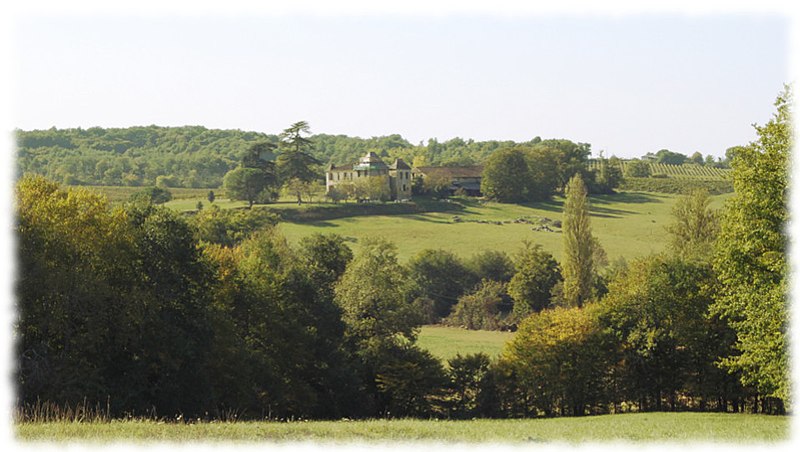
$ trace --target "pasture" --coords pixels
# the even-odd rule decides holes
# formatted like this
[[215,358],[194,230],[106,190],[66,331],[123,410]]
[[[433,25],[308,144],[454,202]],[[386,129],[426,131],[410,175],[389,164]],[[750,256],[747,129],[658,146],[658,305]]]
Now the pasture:
[[[279,228],[291,243],[296,243],[303,237],[316,232],[341,234],[354,242],[356,250],[360,240],[370,236],[387,238],[397,244],[400,261],[405,261],[423,249],[445,249],[465,258],[486,249],[499,250],[512,253],[520,247],[524,239],[538,244],[560,260],[562,240],[560,229],[535,230],[541,219],[562,220],[563,198],[556,197],[550,201],[523,205],[482,202],[476,199],[454,199],[456,209],[444,212],[430,212],[396,215],[358,216],[311,222],[282,222]],[[665,250],[669,238],[665,227],[672,222],[672,209],[679,195],[637,192],[625,192],[614,195],[597,195],[589,197],[593,232],[605,250],[610,261],[623,257],[629,260]],[[730,195],[713,196],[712,207],[719,208]],[[514,222],[521,219],[527,222]]]
[[475,330],[468,330],[461,328],[433,325],[426,325],[421,327],[418,337],[417,343],[420,347],[429,351],[436,357],[445,362],[459,354],[464,355],[482,352],[493,358],[498,356],[506,342],[512,338],[514,333],[510,332]]
[[17,439],[25,442],[94,443],[125,442],[146,443],[169,442],[271,442],[275,443],[312,442],[325,444],[360,443],[442,442],[449,443],[504,443],[508,444],[625,442],[678,444],[685,443],[745,444],[758,445],[786,441],[789,437],[790,417],[743,414],[703,413],[672,413],[654,412],[618,414],[570,418],[446,420],[391,419],[323,421],[265,422],[205,422],[185,423],[138,420],[99,422],[84,422],[25,423],[15,425]]
[[[555,196],[551,201],[523,204],[507,204],[481,201],[475,198],[454,198],[449,203],[422,198],[415,200],[416,212],[409,213],[415,205],[391,204],[364,205],[352,203],[337,204],[314,202],[298,206],[290,196],[275,203],[253,207],[269,209],[290,219],[280,224],[280,229],[290,243],[297,243],[301,238],[314,233],[336,233],[348,238],[356,250],[364,237],[382,237],[397,243],[399,260],[405,261],[423,249],[446,249],[465,259],[487,248],[512,253],[520,247],[523,239],[539,244],[559,260],[562,247],[560,229],[536,230],[542,220],[561,221],[564,198]],[[669,238],[665,228],[672,220],[672,209],[679,195],[647,192],[623,192],[613,195],[590,195],[590,208],[593,232],[607,253],[609,262],[621,257],[629,260],[665,250]],[[174,199],[165,206],[183,212],[195,211],[199,200],[206,208],[210,205],[206,197],[209,189],[171,189]],[[138,189],[131,187],[88,187],[107,195],[112,202],[124,200]],[[223,190],[215,190],[217,197],[214,204],[224,208],[245,208],[247,202],[225,199]],[[712,196],[712,208],[720,208],[731,194]],[[314,219],[320,216],[330,219]]]

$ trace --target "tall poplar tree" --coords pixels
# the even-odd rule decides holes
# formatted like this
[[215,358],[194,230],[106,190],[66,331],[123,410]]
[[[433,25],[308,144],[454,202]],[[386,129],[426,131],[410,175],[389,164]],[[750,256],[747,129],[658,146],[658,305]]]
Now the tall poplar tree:
[[588,208],[587,190],[580,173],[576,173],[570,180],[566,188],[566,200],[564,205],[562,229],[564,241],[564,247],[562,267],[564,304],[568,306],[582,306],[591,296],[592,282],[595,268],[593,256],[596,242],[592,236]]

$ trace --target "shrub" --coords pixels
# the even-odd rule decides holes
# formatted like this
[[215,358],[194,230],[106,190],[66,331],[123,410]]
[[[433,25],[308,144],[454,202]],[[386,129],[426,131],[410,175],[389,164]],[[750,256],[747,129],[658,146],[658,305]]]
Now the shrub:
[[454,307],[451,313],[445,320],[445,324],[452,326],[458,326],[473,330],[498,330],[505,325],[505,319],[508,315],[508,309],[510,301],[505,293],[505,284],[495,281],[483,280],[480,286],[472,293],[462,296]]

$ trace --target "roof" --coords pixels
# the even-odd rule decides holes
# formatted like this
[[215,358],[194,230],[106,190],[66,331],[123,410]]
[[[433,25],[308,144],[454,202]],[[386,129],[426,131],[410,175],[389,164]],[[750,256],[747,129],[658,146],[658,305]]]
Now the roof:
[[472,166],[455,166],[451,167],[447,166],[428,166],[416,167],[415,171],[427,176],[436,175],[442,175],[453,178],[481,178],[483,170],[483,165],[474,165]]
[[409,170],[412,168],[401,159],[399,158],[395,160],[395,161],[390,167],[390,169],[396,170],[398,169],[405,170]]
[[365,156],[359,159],[358,163],[354,164],[352,169],[359,170],[377,170],[388,169],[388,166],[382,161],[378,155],[373,152],[368,152]]
[[[340,171],[363,170],[383,170],[390,169],[379,156],[373,152],[368,152],[365,156],[361,157],[358,162],[340,165],[335,165],[331,163],[328,168],[328,171]],[[401,164],[400,169],[412,169],[401,159],[397,159],[391,168],[396,170],[395,165]]]
[[353,168],[353,164],[349,164],[339,165],[330,164],[328,170],[331,171],[351,171]]

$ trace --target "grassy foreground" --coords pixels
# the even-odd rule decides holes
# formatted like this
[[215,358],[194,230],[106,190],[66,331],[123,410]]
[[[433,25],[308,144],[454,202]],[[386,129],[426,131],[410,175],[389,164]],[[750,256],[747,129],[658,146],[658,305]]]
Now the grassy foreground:
[[105,423],[36,423],[16,425],[17,439],[24,441],[113,442],[256,441],[287,442],[302,441],[327,442],[404,442],[408,441],[490,443],[559,442],[570,443],[624,441],[671,442],[762,443],[789,440],[790,417],[758,415],[707,413],[635,413],[574,418],[444,421],[418,420],[385,420],[351,421],[202,423],[189,424],[161,423],[153,421],[116,421]]

